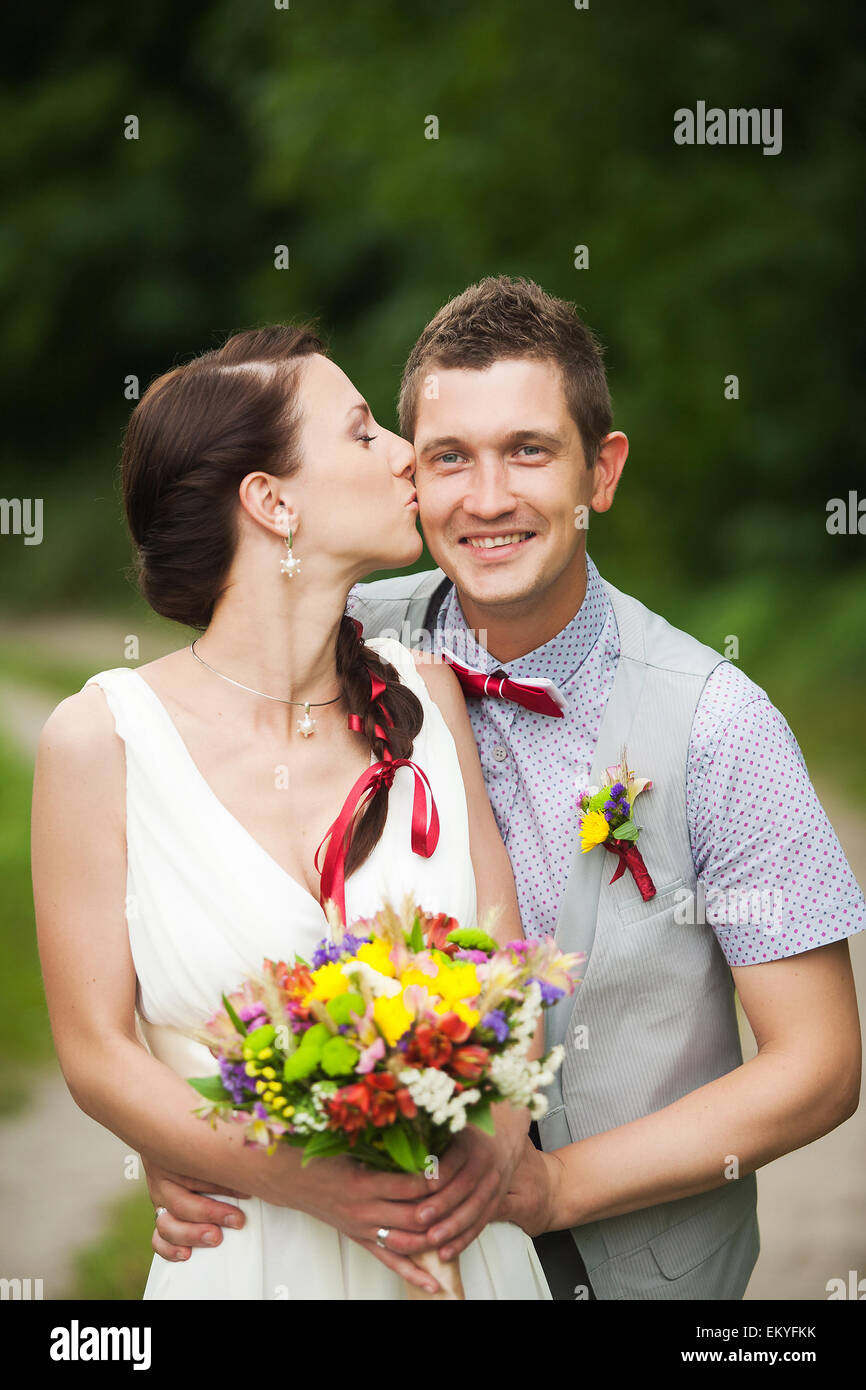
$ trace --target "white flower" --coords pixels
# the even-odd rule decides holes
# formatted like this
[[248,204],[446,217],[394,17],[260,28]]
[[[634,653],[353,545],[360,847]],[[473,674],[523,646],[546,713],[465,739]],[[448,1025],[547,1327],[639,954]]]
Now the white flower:
[[372,995],[376,997],[384,996],[390,997],[400,993],[402,988],[398,980],[388,977],[371,967],[367,962],[359,961],[353,961],[342,964],[341,973],[353,980],[359,976],[368,986]]

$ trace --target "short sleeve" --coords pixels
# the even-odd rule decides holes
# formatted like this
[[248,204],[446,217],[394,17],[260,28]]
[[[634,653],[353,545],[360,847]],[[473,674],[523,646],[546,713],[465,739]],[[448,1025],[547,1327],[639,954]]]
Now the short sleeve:
[[761,689],[727,662],[709,677],[696,712],[688,754],[687,803],[692,850],[707,923],[713,927],[730,966],[742,966],[790,956],[850,936],[866,927],[866,902],[812,785],[799,746],[786,721]]

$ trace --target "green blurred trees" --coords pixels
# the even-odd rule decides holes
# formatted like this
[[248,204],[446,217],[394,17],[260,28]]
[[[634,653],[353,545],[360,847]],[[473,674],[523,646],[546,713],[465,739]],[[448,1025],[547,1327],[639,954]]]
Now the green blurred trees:
[[[617,424],[631,436],[632,455],[614,512],[594,526],[591,549],[612,579],[649,597],[766,576],[802,592],[863,561],[863,538],[826,535],[826,499],[866,485],[858,456],[863,423],[857,359],[864,161],[856,128],[865,68],[860,15],[799,0],[756,7],[748,0],[725,4],[591,5],[504,0],[355,0],[341,5],[295,0],[290,9],[228,0],[183,8],[158,0],[145,7],[58,8],[39,29],[21,7],[7,16],[0,135],[5,207],[0,232],[0,311],[3,328],[1,494],[45,497],[45,540],[39,548],[0,535],[0,587],[23,603],[116,603],[128,554],[113,474],[125,418],[124,377],[142,381],[251,322],[319,314],[340,362],[389,425],[401,366],[416,334],[443,300],[486,273],[525,274],[578,303],[606,345]],[[783,108],[783,153],[767,158],[758,147],[676,147],[672,113],[701,99],[709,105]],[[724,400],[724,377],[739,376],[740,400]],[[289,246],[290,270],[274,269],[275,245]],[[589,270],[573,268],[575,245],[589,246]],[[140,139],[123,139],[126,115],[140,118]],[[439,140],[424,139],[425,116],[439,117]]]

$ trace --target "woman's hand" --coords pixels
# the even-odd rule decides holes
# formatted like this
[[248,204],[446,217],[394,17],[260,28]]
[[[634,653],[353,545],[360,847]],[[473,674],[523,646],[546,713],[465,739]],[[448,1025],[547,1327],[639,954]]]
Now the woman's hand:
[[[460,1135],[439,1161],[438,1178],[374,1172],[345,1157],[315,1159],[305,1169],[294,1168],[288,1189],[282,1179],[279,1150],[267,1160],[273,1166],[274,1200],[277,1205],[288,1205],[340,1230],[408,1282],[435,1294],[439,1284],[412,1262],[411,1256],[434,1247],[427,1230],[435,1217],[449,1218],[463,1249],[482,1229],[499,1200],[499,1180],[491,1181],[489,1148],[478,1149]],[[163,1170],[143,1155],[150,1196],[155,1208],[166,1207],[157,1220],[152,1239],[153,1249],[163,1258],[174,1261],[187,1259],[193,1248],[209,1248],[222,1242],[222,1227],[243,1226],[245,1218],[238,1206],[213,1199],[217,1194],[241,1200],[247,1195]],[[389,1229],[386,1247],[375,1244],[379,1228]],[[437,1205],[422,1219],[422,1205],[435,1196]],[[297,1151],[288,1149],[285,1157],[296,1159]]]

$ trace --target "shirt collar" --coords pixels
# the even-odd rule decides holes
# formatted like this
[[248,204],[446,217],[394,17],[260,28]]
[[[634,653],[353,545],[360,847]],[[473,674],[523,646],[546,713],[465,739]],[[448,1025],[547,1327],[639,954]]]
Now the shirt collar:
[[456,590],[453,586],[446,596],[437,616],[436,625],[439,644],[451,650],[457,659],[467,665],[486,672],[502,669],[517,679],[547,678],[560,688],[572,679],[589,655],[602,633],[612,606],[598,570],[587,554],[587,588],[582,604],[567,626],[545,644],[510,662],[500,662],[478,643],[466,623]]

